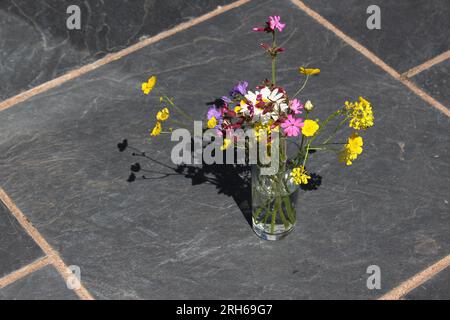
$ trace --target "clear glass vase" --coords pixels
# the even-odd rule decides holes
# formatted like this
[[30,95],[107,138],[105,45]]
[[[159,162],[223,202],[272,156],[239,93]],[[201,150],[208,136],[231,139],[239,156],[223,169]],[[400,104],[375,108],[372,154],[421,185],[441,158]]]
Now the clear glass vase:
[[298,195],[298,186],[294,184],[291,178],[291,170],[283,166],[276,175],[261,175],[261,168],[257,165],[253,165],[251,170],[252,200],[252,224],[254,232],[261,238],[267,240],[278,240],[282,239],[286,236],[294,229],[296,222],[296,202]]

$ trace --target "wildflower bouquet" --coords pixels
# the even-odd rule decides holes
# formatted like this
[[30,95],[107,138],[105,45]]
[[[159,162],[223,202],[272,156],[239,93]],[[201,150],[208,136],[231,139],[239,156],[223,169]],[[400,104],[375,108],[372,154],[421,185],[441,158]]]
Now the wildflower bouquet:
[[[274,240],[281,239],[294,229],[296,221],[296,202],[299,186],[310,184],[311,176],[306,169],[311,151],[333,151],[337,153],[339,160],[348,166],[362,153],[363,139],[360,134],[373,125],[374,118],[370,102],[361,97],[355,102],[346,101],[343,106],[322,121],[312,117],[314,106],[308,99],[304,104],[299,96],[310,78],[320,74],[320,69],[300,67],[299,72],[302,76],[302,82],[299,89],[291,96],[276,81],[276,63],[278,55],[286,50],[277,45],[277,33],[282,32],[285,27],[279,16],[270,16],[264,26],[253,28],[254,31],[268,34],[271,38],[271,45],[262,43],[261,47],[266,51],[271,60],[271,80],[266,79],[252,91],[247,81],[241,81],[226,95],[217,100],[207,109],[205,122],[206,126],[205,131],[210,131],[214,137],[213,157],[223,159],[223,153],[234,155],[242,151],[243,156],[242,163],[252,164],[252,205],[253,229],[262,239]],[[156,115],[156,123],[151,132],[151,136],[157,136],[165,132],[173,132],[173,127],[169,127],[169,131],[163,131],[163,123],[167,121],[180,126],[180,120],[172,118],[169,110],[186,120],[194,120],[183,109],[178,107],[168,95],[161,95],[160,101],[164,106]],[[335,138],[340,129],[346,126],[352,129],[351,135],[344,141],[336,142]],[[156,84],[156,77],[154,76],[141,86],[144,93],[148,94]],[[295,143],[295,152],[288,154],[287,141]],[[323,138],[324,128],[334,123],[334,128]]]

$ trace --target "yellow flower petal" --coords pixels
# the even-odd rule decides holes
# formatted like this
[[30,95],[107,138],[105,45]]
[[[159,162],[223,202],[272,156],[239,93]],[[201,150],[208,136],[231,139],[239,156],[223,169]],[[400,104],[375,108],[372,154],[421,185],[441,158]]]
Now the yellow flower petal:
[[149,78],[147,82],[142,83],[141,88],[144,94],[148,95],[151,92],[155,85],[157,80],[157,77],[155,76],[153,76]]
[[363,139],[357,133],[353,133],[348,139],[348,142],[344,147],[340,154],[339,159],[340,162],[346,163],[347,166],[352,165],[352,161],[353,161],[361,154],[363,150],[362,145],[363,147]]
[[308,68],[300,67],[299,70],[299,72],[305,75],[314,75],[319,74],[321,70],[317,68]]
[[159,122],[157,122],[152,130],[151,134],[149,135],[153,136],[157,136],[161,133],[162,129],[161,123]]
[[170,114],[168,108],[165,108],[159,111],[158,112],[156,116],[156,119],[159,121],[165,121],[169,118]]
[[223,142],[223,144],[220,148],[221,151],[223,151],[227,149],[230,145],[231,144],[231,140],[226,138],[225,138]]
[[293,169],[290,174],[293,181],[296,185],[304,184],[308,184],[308,180],[311,179],[311,175],[310,177],[307,172],[303,166],[301,166]]
[[319,124],[316,121],[308,119],[304,121],[304,125],[302,129],[302,134],[307,137],[310,137],[314,135],[319,128]]
[[207,127],[210,129],[215,128],[217,124],[217,120],[214,116],[210,118],[207,123]]
[[349,117],[350,117],[349,126],[350,127],[357,130],[365,130],[370,127],[374,126],[374,117],[372,109],[370,102],[359,96],[359,102],[351,102],[345,101],[345,109]]

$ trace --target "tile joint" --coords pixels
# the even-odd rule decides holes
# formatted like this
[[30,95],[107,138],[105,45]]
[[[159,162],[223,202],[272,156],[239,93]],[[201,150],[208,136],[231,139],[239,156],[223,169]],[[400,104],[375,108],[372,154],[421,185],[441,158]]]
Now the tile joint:
[[[73,275],[65,263],[56,251],[50,245],[35,227],[31,223],[29,219],[24,214],[0,186],[0,199],[9,211],[30,236],[43,251],[51,263],[61,275],[65,282],[69,281]],[[93,300],[93,297],[85,287],[81,284],[74,292],[83,300]]]
[[450,110],[418,87],[408,79],[405,78],[390,66],[372,52],[339,29],[318,13],[310,8],[301,1],[299,0],[289,0],[297,7],[321,25],[332,32],[342,40],[383,70],[412,91],[423,100],[450,118]]

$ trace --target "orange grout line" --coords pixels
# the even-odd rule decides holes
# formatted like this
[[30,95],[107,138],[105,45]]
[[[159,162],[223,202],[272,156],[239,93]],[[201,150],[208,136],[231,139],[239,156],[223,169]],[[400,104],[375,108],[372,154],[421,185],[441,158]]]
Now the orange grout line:
[[420,73],[425,70],[430,68],[435,65],[440,63],[450,58],[450,50],[449,50],[445,52],[413,68],[402,74],[402,78],[407,79],[405,78],[410,78]]
[[16,281],[23,278],[28,275],[48,265],[50,262],[49,258],[46,256],[37,260],[32,263],[25,266],[1,278],[0,279],[0,289],[3,288]]
[[203,22],[208,20],[225,12],[240,6],[252,0],[240,0],[224,6],[220,6],[214,10],[208,13],[189,21],[180,24],[171,29],[167,30],[149,38],[143,40],[133,45],[115,53],[109,54],[103,58],[75,70],[69,72],[59,77],[44,83],[10,98],[0,102],[0,111],[7,109],[19,103],[27,100],[36,95],[56,87],[66,82],[81,76],[111,62],[118,60],[149,45],[171,36],[179,32],[183,31]]
[[397,79],[401,82],[412,91],[421,98],[428,103],[443,113],[447,116],[450,117],[450,110],[443,105],[414,84],[410,80],[406,79]]
[[450,117],[450,110],[407,79],[405,79],[395,70],[369,50],[353,39],[344,33],[323,17],[318,13],[307,6],[301,0],[289,0],[296,6],[323,26],[332,32],[344,41],[390,75],[395,79],[402,83],[425,101],[446,115]]
[[408,279],[392,290],[380,297],[379,300],[396,300],[400,299],[417,287],[425,282],[446,268],[450,266],[450,255],[445,257],[421,272]]
[[[2,201],[21,225],[41,248],[44,252],[53,266],[54,266],[61,275],[66,282],[70,280],[73,275],[59,255],[49,244],[42,236],[39,232],[31,223],[23,213],[14,203],[10,197],[6,194],[4,190],[0,187],[0,201]],[[75,293],[83,300],[93,300],[92,296],[84,286],[81,283],[78,289],[74,289]]]

